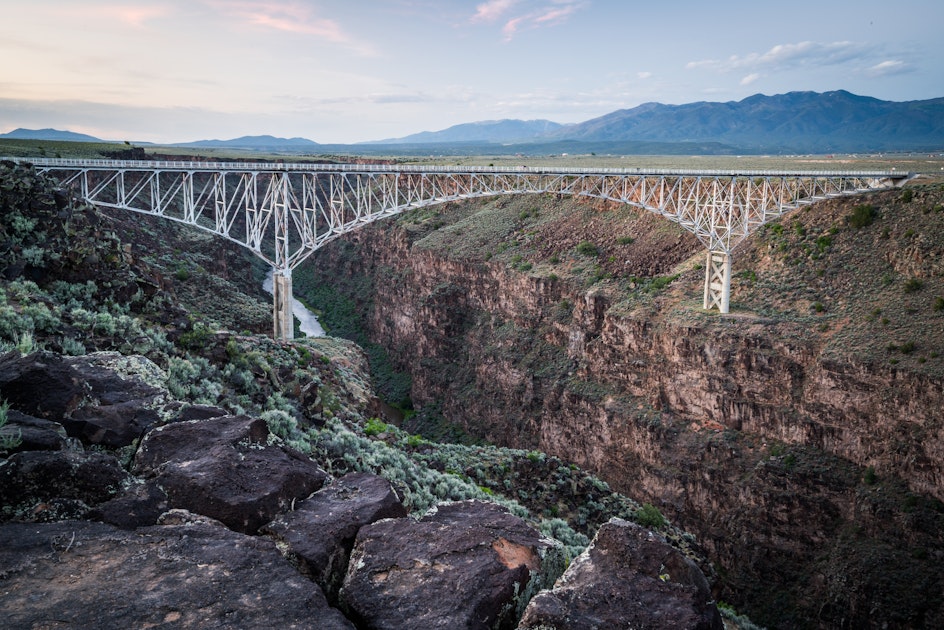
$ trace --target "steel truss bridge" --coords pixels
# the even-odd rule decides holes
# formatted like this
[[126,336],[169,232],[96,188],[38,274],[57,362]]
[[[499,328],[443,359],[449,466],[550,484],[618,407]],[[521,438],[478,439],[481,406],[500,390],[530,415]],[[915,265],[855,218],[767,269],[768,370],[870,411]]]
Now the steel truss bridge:
[[274,337],[281,340],[293,337],[291,271],[328,242],[372,222],[416,208],[458,200],[509,194],[551,194],[590,197],[623,203],[662,215],[694,234],[707,249],[704,308],[729,312],[732,249],[760,226],[790,210],[822,199],[899,186],[914,174],[892,171],[856,172],[806,171],[789,172],[614,169],[607,168],[477,167],[341,164],[178,162],[43,159],[17,159],[31,164],[96,206],[131,210],[195,226],[246,247],[274,268]]

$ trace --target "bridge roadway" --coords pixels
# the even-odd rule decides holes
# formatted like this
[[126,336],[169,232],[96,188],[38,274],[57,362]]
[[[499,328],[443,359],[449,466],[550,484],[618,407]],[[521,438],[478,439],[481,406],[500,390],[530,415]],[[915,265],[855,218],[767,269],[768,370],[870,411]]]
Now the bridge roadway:
[[274,337],[287,340],[293,336],[291,270],[325,244],[366,224],[416,208],[457,200],[507,194],[546,194],[586,196],[628,204],[663,216],[694,234],[707,248],[704,308],[729,312],[731,253],[736,245],[762,225],[788,211],[827,198],[900,186],[915,174],[893,171],[808,171],[780,172],[749,170],[650,170],[646,169],[449,166],[426,166],[391,164],[349,164],[143,161],[4,158],[33,164],[39,172],[48,174],[89,202],[103,208],[123,208],[196,226],[245,247],[274,267]]

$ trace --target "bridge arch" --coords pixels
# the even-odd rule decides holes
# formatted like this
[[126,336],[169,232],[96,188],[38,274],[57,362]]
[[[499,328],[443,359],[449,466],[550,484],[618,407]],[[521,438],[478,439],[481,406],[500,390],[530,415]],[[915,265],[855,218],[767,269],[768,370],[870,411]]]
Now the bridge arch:
[[731,249],[760,226],[792,209],[826,198],[898,186],[913,175],[894,171],[842,172],[701,171],[625,169],[568,169],[537,167],[455,167],[388,165],[176,162],[40,159],[25,160],[97,206],[126,209],[187,224],[220,236],[250,250],[274,268],[274,336],[285,340],[293,335],[291,270],[328,242],[371,223],[414,209],[448,202],[510,194],[553,194],[595,198],[629,205],[664,216],[694,234],[707,249],[704,307],[729,312]]

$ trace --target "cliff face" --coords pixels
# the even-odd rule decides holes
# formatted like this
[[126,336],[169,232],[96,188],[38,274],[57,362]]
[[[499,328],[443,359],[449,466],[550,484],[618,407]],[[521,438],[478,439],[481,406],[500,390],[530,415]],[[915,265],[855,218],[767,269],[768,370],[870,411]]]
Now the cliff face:
[[[375,226],[353,235],[346,245],[319,252],[314,267],[337,286],[370,285],[369,299],[362,299],[368,331],[413,378],[412,400],[417,407],[438,406],[446,419],[491,442],[522,448],[536,448],[594,470],[617,490],[657,505],[681,526],[695,533],[720,567],[719,595],[769,625],[847,626],[877,621],[920,626],[941,612],[942,506],[944,495],[944,441],[943,316],[933,305],[944,275],[934,241],[887,249],[886,266],[920,275],[924,302],[873,287],[880,277],[848,259],[863,252],[860,240],[897,238],[899,191],[870,197],[888,219],[884,233],[850,228],[843,221],[857,201],[820,203],[818,211],[783,219],[792,229],[774,231],[745,244],[735,255],[734,314],[724,317],[699,311],[703,254],[692,236],[621,210],[558,203],[536,222],[523,217],[491,241],[475,230],[474,217],[493,211],[460,206],[442,209],[442,215]],[[927,212],[913,213],[922,235],[942,226],[939,188],[917,195]],[[586,238],[599,246],[590,264],[572,249]],[[894,265],[912,246],[908,271]],[[652,279],[680,274],[667,288]],[[462,249],[462,242],[480,242],[476,254]],[[617,238],[624,228],[635,238]]]

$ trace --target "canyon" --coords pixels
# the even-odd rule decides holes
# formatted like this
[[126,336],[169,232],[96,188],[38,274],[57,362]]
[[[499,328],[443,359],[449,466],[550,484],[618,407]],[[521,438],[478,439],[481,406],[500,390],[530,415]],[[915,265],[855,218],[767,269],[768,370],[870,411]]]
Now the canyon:
[[[932,627],[941,616],[944,549],[944,314],[943,187],[929,185],[823,202],[785,216],[736,248],[731,315],[701,311],[704,253],[694,237],[659,218],[622,207],[545,196],[508,198],[417,210],[396,220],[368,227],[320,251],[296,276],[296,292],[322,312],[330,335],[334,307],[342,300],[358,319],[370,341],[383,347],[394,367],[410,375],[412,407],[401,424],[410,431],[445,424],[491,444],[543,451],[595,472],[620,493],[654,504],[680,527],[694,533],[717,569],[716,596],[771,627]],[[864,206],[877,220],[861,226],[852,218]],[[309,290],[329,284],[333,292]]]

